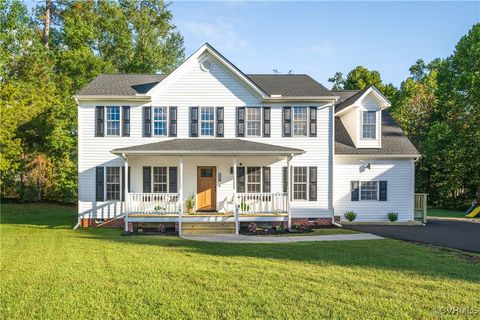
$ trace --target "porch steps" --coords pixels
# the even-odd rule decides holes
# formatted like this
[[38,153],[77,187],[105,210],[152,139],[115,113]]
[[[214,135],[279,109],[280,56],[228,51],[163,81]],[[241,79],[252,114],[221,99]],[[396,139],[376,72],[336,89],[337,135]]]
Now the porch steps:
[[234,222],[186,222],[182,224],[182,232],[184,235],[205,234],[235,234],[235,226]]

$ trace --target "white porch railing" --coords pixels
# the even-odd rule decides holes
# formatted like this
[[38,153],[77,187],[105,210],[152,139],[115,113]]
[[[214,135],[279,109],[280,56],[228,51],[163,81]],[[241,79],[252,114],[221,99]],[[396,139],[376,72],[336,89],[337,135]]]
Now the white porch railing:
[[256,214],[287,213],[288,209],[287,201],[288,201],[287,193],[237,193],[237,202],[238,210],[239,214]]
[[127,208],[127,214],[178,214],[179,210],[179,193],[128,193]]

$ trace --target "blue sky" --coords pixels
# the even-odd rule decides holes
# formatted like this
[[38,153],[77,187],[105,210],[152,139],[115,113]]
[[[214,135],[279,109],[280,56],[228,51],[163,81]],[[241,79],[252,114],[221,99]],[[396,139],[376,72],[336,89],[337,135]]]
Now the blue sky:
[[184,37],[186,57],[207,41],[245,73],[271,73],[274,68],[285,74],[291,69],[295,73],[307,73],[326,86],[332,87],[328,80],[337,70],[345,74],[359,64],[380,71],[383,80],[398,86],[409,74],[408,68],[419,58],[429,61],[437,57],[446,57],[452,53],[457,42],[476,23],[480,22],[480,1],[474,2],[254,2],[244,1],[222,2],[196,2],[174,1],[170,7],[174,16],[173,20]]

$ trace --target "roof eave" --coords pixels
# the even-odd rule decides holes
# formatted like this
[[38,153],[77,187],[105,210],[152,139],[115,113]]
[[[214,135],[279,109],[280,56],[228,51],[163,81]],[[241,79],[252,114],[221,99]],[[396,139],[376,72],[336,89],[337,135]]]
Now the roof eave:
[[375,154],[363,153],[365,154],[353,153],[350,154],[346,153],[335,153],[335,157],[339,157],[358,158],[372,157],[375,158],[387,158],[408,159],[412,159],[419,158],[422,156],[419,154]]
[[74,98],[78,101],[100,101],[104,100],[105,101],[112,100],[133,101],[149,102],[151,101],[151,97],[146,95],[74,95]]
[[234,151],[236,150],[228,151],[207,151],[209,150],[201,151],[177,150],[164,150],[160,151],[142,150],[133,150],[118,149],[110,151],[112,154],[119,155],[176,155],[174,156],[183,155],[219,155],[223,156],[240,155],[265,155],[278,156],[299,155],[305,153],[305,151],[297,149],[296,150],[280,151]]
[[294,102],[298,101],[303,102],[330,102],[334,103],[338,100],[339,96],[286,96],[274,97],[270,96],[263,99],[264,102]]

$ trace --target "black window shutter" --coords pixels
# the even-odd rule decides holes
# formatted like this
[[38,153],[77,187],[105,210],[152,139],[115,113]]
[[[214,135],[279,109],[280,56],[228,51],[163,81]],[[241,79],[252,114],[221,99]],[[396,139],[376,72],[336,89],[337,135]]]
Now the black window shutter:
[[170,137],[176,137],[177,135],[177,107],[171,106],[173,107],[169,107],[169,128],[168,132]]
[[283,191],[285,194],[288,190],[288,176],[287,172],[288,168],[287,167],[283,167],[282,170],[282,177],[283,187]]
[[271,128],[270,124],[271,108],[269,107],[264,107],[263,110],[263,137],[270,137]]
[[237,193],[244,193],[245,191],[245,167],[237,167]]
[[190,137],[198,137],[198,107],[190,107]]
[[177,193],[177,167],[169,167],[169,193]]
[[309,167],[309,201],[317,201],[317,167]]
[[316,137],[317,135],[317,107],[310,107],[309,110],[309,117],[310,123],[309,121],[310,131],[310,137]]
[[237,137],[244,137],[245,135],[245,107],[237,107]]
[[271,191],[271,168],[269,167],[264,167],[262,168],[263,180],[263,185],[262,192],[266,193],[270,193]]
[[125,166],[122,166],[121,169],[121,187],[120,185],[121,191],[121,197],[122,201],[125,201],[125,170]]
[[380,181],[379,184],[379,201],[387,201],[387,181]]
[[122,136],[126,137],[130,136],[130,106],[122,106]]
[[143,107],[143,136],[146,137],[151,137],[152,133],[151,122],[151,111],[152,111],[151,107]]
[[95,115],[96,120],[95,121],[95,136],[98,137],[103,137],[104,135],[104,107],[102,106],[96,106]]
[[217,124],[216,133],[217,137],[224,137],[224,107],[217,107],[216,110],[216,118]]
[[283,136],[286,137],[291,137],[292,133],[291,132],[291,107],[283,107]]
[[351,181],[351,201],[359,201],[359,181]]
[[149,167],[145,166],[144,168],[143,166],[143,193],[151,193],[151,167]]
[[96,167],[96,201],[104,201],[104,167]]

